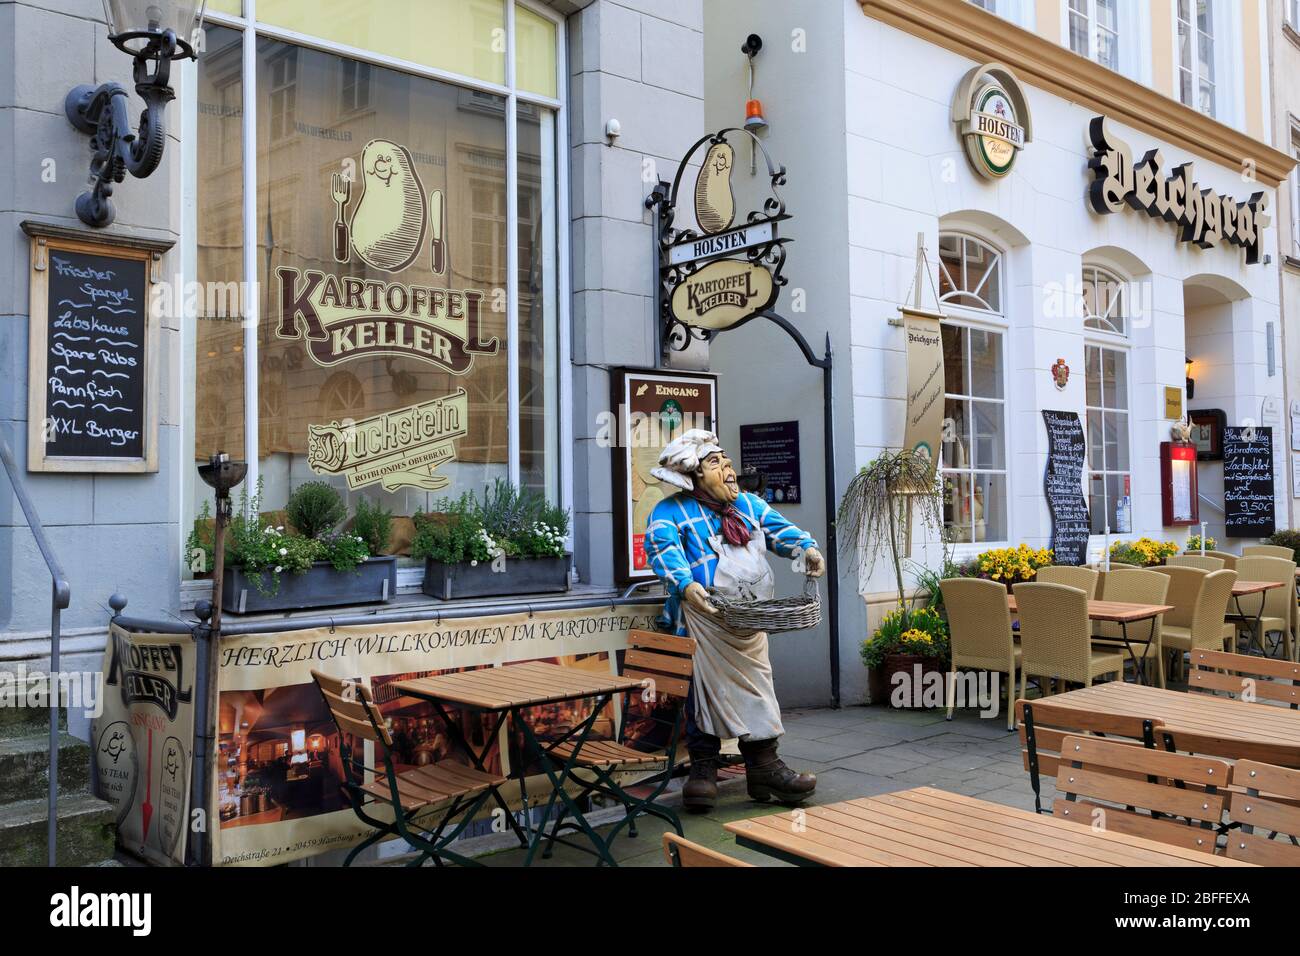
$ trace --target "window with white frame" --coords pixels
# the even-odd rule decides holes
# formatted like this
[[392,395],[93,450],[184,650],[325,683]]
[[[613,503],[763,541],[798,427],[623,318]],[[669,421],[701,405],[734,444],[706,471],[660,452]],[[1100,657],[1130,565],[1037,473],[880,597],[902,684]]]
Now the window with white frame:
[[1292,169],[1289,175],[1289,187],[1290,207],[1289,211],[1291,231],[1291,250],[1290,255],[1294,258],[1300,258],[1300,128],[1293,126],[1291,134],[1291,152],[1298,165]]
[[942,328],[945,375],[945,420],[941,466],[944,489],[944,524],[951,541],[964,544],[1008,540],[1007,446],[1004,333],[975,323],[978,319],[1002,315],[1002,258],[999,252],[976,238],[954,233],[940,234],[940,300],[951,318]]
[[[339,32],[337,22],[313,19],[315,5],[295,2],[267,8],[274,25],[221,13],[209,18],[198,67],[194,168],[196,277],[201,285],[247,282],[258,314],[202,315],[191,341],[192,453],[198,461],[220,448],[250,462],[249,493],[260,489],[262,510],[282,508],[289,493],[305,481],[326,481],[350,498],[363,494],[406,516],[504,477],[561,502],[559,295],[561,162],[558,19],[510,0],[476,0],[459,16],[421,0],[393,0],[358,13],[370,28]],[[352,452],[378,458],[384,428],[400,430],[439,400],[461,410],[453,458],[425,469],[424,481],[400,482],[381,460],[368,473],[340,471],[318,436],[338,429]],[[485,18],[518,30],[520,42],[494,44],[490,58],[470,42]],[[189,516],[198,514],[207,490],[195,481],[187,492]],[[238,101],[241,87],[253,86],[252,109],[245,113]],[[431,25],[450,39],[428,48]],[[366,37],[366,53],[343,46]],[[328,328],[324,336],[311,334],[313,320]],[[372,422],[378,430],[368,438],[360,425]],[[515,69],[505,69],[509,49],[514,49]]]
[[1089,477],[1089,504],[1092,534],[1131,532],[1129,430],[1128,357],[1127,350],[1089,343],[1085,345],[1085,381]]
[[1125,284],[1116,274],[1100,267],[1085,265],[1083,269],[1083,283],[1082,292],[1084,311],[1084,324],[1087,329],[1127,336],[1129,329],[1127,294]]
[[1120,31],[1119,0],[1068,0],[1068,31],[1070,47],[1073,52],[1093,60],[1115,71],[1120,71]]
[[1214,0],[1177,0],[1177,34],[1179,93],[1181,102],[1211,116],[1216,116],[1216,68]]

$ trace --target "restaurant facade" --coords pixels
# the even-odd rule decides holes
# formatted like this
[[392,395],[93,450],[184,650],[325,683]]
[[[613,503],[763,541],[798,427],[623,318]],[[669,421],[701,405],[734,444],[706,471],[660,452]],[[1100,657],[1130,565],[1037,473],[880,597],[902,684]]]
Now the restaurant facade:
[[[1052,474],[1056,458],[1045,413],[1076,419],[1073,483],[1087,511],[1059,512],[1060,525],[1075,524],[1059,549],[1096,562],[1109,542],[1147,537],[1182,542],[1202,529],[1231,551],[1271,530],[1226,526],[1222,429],[1270,429],[1271,447],[1254,449],[1253,468],[1261,478],[1251,505],[1281,529],[1291,525],[1290,419],[1284,413],[1283,317],[1274,209],[1294,161],[1272,143],[1265,2],[1146,3],[889,0],[801,5],[725,1],[706,5],[706,127],[726,124],[749,96],[762,100],[766,147],[792,171],[783,198],[795,210],[787,269],[806,309],[795,317],[814,342],[828,332],[837,354],[836,423],[843,483],[884,450],[911,443],[913,418],[933,396],[908,344],[917,329],[899,307],[940,314],[943,385],[939,466],[944,479],[943,523],[949,546],[917,525],[908,574],[995,548],[1054,545]],[[710,355],[725,398],[761,421],[816,408],[816,381],[796,373],[781,391],[744,372],[780,351],[779,335],[755,333],[717,344]],[[886,558],[857,582],[866,607],[845,598],[839,645],[844,701],[861,699],[868,677],[857,661],[857,644],[898,601]],[[802,633],[772,643],[778,677],[820,650]],[[1189,412],[1196,450],[1183,465],[1161,460],[1180,442],[1170,431]],[[750,31],[763,36],[752,95],[747,64],[733,52]],[[1171,467],[1194,473],[1200,487],[1171,480]],[[736,443],[735,420],[724,414],[723,442]]]
[[[223,829],[215,859],[254,863],[298,858],[357,838],[332,798],[338,739],[307,693],[310,666],[336,658],[338,675],[370,678],[415,767],[443,752],[424,712],[387,687],[400,677],[539,657],[608,670],[629,628],[652,626],[659,599],[644,588],[643,518],[665,492],[646,476],[664,436],[627,446],[633,411],[669,430],[706,424],[780,512],[829,546],[827,514],[860,465],[913,439],[912,424],[934,421],[951,557],[1056,540],[1044,477],[1052,460],[1046,412],[1074,415],[1085,439],[1074,544],[1095,561],[1109,540],[1207,531],[1232,548],[1223,510],[1223,429],[1271,429],[1268,494],[1277,528],[1290,525],[1275,197],[1292,161],[1270,145],[1268,87],[1255,3],[1164,2],[1106,32],[1107,2],[855,0],[794,4],[765,0],[390,0],[386,3],[210,0],[195,62],[176,61],[164,153],[153,175],[117,184],[113,224],[90,228],[73,205],[86,187],[87,140],[63,112],[73,82],[131,84],[129,60],[110,46],[99,0],[0,5],[12,66],[0,114],[15,155],[0,210],[5,318],[0,333],[0,429],[72,588],[61,639],[65,667],[107,668],[132,632],[187,634],[213,590],[207,552],[191,535],[207,527],[213,493],[196,469],[218,451],[247,464],[241,491],[274,528],[295,489],[315,480],[394,513],[396,565],[380,596],[298,616],[228,614],[205,789]],[[729,175],[737,222],[778,194],[783,265],[767,301],[786,324],[758,320],[677,341],[663,319],[658,222],[645,200],[676,176],[709,132],[733,128]],[[34,294],[59,288],[58,250],[108,238],[146,263],[152,325],[129,454],[60,453],[57,402],[114,398],[58,370],[59,295],[41,299],[40,363],[33,363]],[[568,592],[448,601],[423,596],[424,563],[409,558],[410,519],[502,479],[570,512]],[[884,567],[841,575],[836,611],[815,628],[774,637],[770,654],[783,706],[861,703],[868,689],[857,646],[894,601]],[[0,667],[34,666],[49,658],[49,572],[15,498],[0,496]],[[1173,460],[1171,427],[1201,410],[1207,457]],[[939,536],[918,526],[910,569],[943,566]],[[171,711],[184,760],[196,717],[187,699]],[[801,588],[797,567],[779,566],[778,594]],[[79,435],[120,435],[82,416]],[[1179,59],[1198,29],[1206,57]],[[720,299],[750,302],[731,278]],[[175,832],[156,857],[180,860]],[[194,659],[170,678],[184,691]]]

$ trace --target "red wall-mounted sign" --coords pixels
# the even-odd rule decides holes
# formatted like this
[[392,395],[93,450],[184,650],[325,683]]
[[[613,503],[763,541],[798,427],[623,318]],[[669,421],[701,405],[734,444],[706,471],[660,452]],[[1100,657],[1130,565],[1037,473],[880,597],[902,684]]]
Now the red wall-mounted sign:
[[1197,446],[1191,443],[1161,442],[1161,478],[1163,522],[1164,526],[1185,526],[1199,523],[1199,497],[1197,475]]

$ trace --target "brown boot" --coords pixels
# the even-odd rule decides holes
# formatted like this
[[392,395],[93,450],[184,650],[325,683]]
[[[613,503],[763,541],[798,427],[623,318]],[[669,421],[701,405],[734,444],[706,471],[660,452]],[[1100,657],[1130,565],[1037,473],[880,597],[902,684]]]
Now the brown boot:
[[777,738],[765,740],[741,740],[739,746],[745,761],[747,788],[750,798],[759,802],[766,802],[771,799],[787,805],[798,804],[814,793],[817,778],[813,774],[796,772],[787,767],[777,756]]
[[689,777],[682,790],[683,807],[694,813],[702,813],[712,810],[715,806],[718,792],[717,785],[718,757],[716,753],[699,753],[691,752],[690,757],[690,766]]

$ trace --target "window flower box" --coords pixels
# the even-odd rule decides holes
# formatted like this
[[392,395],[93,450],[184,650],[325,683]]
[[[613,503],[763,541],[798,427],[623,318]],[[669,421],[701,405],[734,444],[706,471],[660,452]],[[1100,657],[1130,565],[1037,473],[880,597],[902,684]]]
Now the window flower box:
[[566,553],[559,556],[506,558],[500,562],[487,561],[446,563],[426,557],[422,593],[443,600],[465,598],[564,592],[569,589],[569,567],[571,555]]
[[396,556],[380,556],[365,559],[352,570],[339,572],[328,562],[316,562],[302,573],[280,573],[278,590],[272,572],[262,572],[260,583],[238,567],[226,567],[224,576],[222,602],[222,611],[229,613],[254,613],[297,610],[340,605],[387,603],[396,592]]

